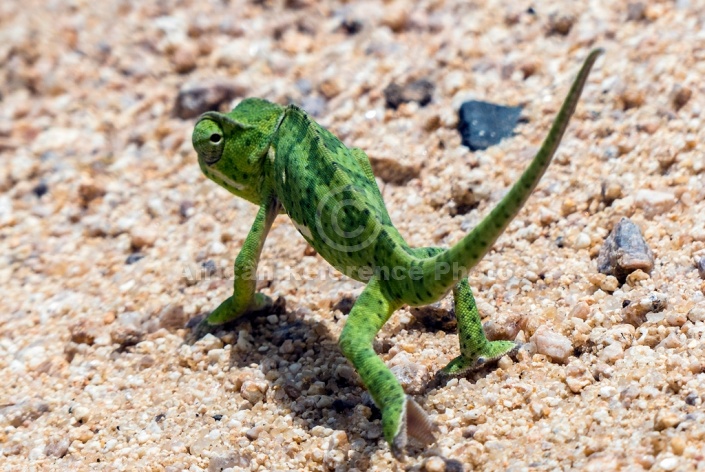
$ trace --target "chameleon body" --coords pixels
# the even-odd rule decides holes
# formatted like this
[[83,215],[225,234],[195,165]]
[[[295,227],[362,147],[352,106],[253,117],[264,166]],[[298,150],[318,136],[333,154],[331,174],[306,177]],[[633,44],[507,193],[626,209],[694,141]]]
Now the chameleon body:
[[235,263],[234,294],[219,305],[201,324],[202,329],[227,322],[253,311],[265,311],[273,305],[271,299],[255,291],[255,272],[267,233],[277,214],[287,213],[302,236],[323,258],[343,273],[367,284],[349,315],[339,340],[341,351],[354,366],[381,412],[384,437],[397,457],[402,456],[408,435],[427,443],[434,441],[434,427],[421,408],[405,394],[395,377],[373,350],[373,338],[395,310],[406,304],[416,306],[435,302],[453,290],[459,332],[460,354],[441,371],[449,375],[459,375],[515,351],[518,345],[510,341],[490,341],[486,339],[476,305],[465,274],[489,249],[524,204],[546,169],[565,131],[593,64],[601,50],[594,50],[587,58],[540,149],[528,167],[506,195],[480,224],[449,250],[434,247],[411,248],[392,224],[366,154],[360,149],[347,147],[337,138],[310,118],[303,110],[293,105],[283,107],[258,98],[245,99],[229,113],[207,112],[198,119],[192,138],[201,168],[205,175],[234,194],[259,206],[259,211]]

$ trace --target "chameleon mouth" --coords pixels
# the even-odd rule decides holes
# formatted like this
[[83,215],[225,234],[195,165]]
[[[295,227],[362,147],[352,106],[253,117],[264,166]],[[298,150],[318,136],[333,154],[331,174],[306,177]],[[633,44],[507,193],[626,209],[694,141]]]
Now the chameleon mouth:
[[240,183],[235,181],[219,170],[213,167],[209,167],[206,161],[204,161],[199,155],[199,160],[202,164],[202,168],[204,172],[209,178],[225,188],[232,189],[239,191],[245,190],[246,186]]

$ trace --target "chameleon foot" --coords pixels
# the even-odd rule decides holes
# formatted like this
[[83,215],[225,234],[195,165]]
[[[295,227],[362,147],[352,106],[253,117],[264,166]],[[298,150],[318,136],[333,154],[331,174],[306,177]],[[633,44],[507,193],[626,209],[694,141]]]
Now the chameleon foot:
[[[284,297],[279,297],[275,302],[265,295],[257,293],[255,297],[255,302],[248,309],[234,315],[230,314],[226,315],[222,314],[232,309],[231,300],[232,297],[227,299],[212,312],[208,315],[199,315],[188,321],[186,328],[192,330],[187,337],[187,342],[193,343],[208,334],[212,334],[216,331],[229,323],[237,320],[244,316],[255,316],[285,313],[286,303]],[[225,322],[217,322],[224,319],[229,320]]]
[[497,341],[489,341],[473,356],[468,356],[460,355],[447,364],[441,371],[444,376],[457,377],[472,371],[478,370],[487,364],[498,360],[505,355],[514,355],[520,349],[520,344],[510,341],[499,340]]
[[399,460],[403,459],[406,445],[409,437],[411,437],[419,442],[424,446],[435,442],[435,433],[437,428],[424,411],[413,399],[407,397],[405,406],[402,412],[402,419],[399,430],[391,444],[391,449],[394,456]]

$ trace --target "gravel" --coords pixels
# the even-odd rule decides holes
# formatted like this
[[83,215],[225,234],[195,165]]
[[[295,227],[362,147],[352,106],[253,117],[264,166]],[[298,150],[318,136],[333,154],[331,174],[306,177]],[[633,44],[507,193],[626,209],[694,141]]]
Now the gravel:
[[[276,2],[83,2],[27,0],[0,4],[0,184],[0,284],[3,288],[0,341],[0,461],[4,470],[360,470],[697,470],[705,453],[702,400],[705,396],[705,282],[697,272],[705,258],[705,168],[701,148],[705,136],[701,21],[703,1],[576,3],[565,11],[508,1]],[[365,149],[389,175],[379,182],[392,219],[412,246],[449,245],[459,240],[501,199],[535,153],[584,57],[592,46],[605,46],[553,164],[528,203],[469,277],[484,318],[526,344],[515,360],[503,359],[496,367],[430,387],[432,376],[458,353],[457,336],[416,322],[406,307],[397,311],[378,336],[376,348],[386,362],[393,363],[441,431],[434,447],[412,450],[405,465],[397,465],[382,437],[379,412],[366,401],[363,387],[336,345],[347,314],[331,307],[344,298],[356,299],[363,286],[340,276],[309,248],[286,218],[277,218],[264,249],[258,287],[273,298],[283,297],[289,310],[272,319],[249,317],[194,344],[185,344],[185,321],[215,308],[232,291],[232,264],[257,210],[202,177],[189,138],[198,109],[230,109],[243,96],[260,96],[283,104],[308,98],[320,122],[350,145]],[[512,136],[483,151],[468,152],[457,133],[457,108],[473,98],[520,107],[527,119]],[[622,284],[597,271],[596,258],[610,231],[624,216],[634,222],[654,256],[653,269],[631,272]],[[435,85],[431,101],[423,107],[413,101],[386,109],[384,89],[390,83],[409,84],[422,78]],[[458,212],[449,202],[470,188],[473,194]]]

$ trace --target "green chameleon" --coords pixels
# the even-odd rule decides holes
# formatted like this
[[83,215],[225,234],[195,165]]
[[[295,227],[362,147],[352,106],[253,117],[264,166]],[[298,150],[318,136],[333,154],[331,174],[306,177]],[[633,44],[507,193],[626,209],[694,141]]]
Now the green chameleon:
[[259,210],[234,265],[234,293],[203,320],[195,332],[204,334],[212,327],[238,318],[249,312],[265,312],[273,305],[270,298],[256,291],[254,276],[266,236],[276,216],[281,213],[288,214],[301,235],[322,257],[340,271],[366,285],[350,312],[339,340],[341,351],[354,366],[382,414],[383,433],[395,456],[403,457],[408,435],[426,444],[434,441],[434,426],[419,405],[406,394],[390,370],[373,350],[373,338],[396,309],[406,305],[417,306],[437,302],[452,289],[459,332],[460,355],[441,370],[443,374],[458,376],[516,351],[519,345],[511,341],[490,341],[485,337],[479,313],[466,277],[467,270],[477,264],[525,203],[552,159],[577,104],[591,67],[602,50],[597,48],[589,54],[541,147],[529,166],[505,196],[482,222],[454,246],[448,249],[433,247],[411,248],[392,224],[366,154],[358,148],[349,148],[295,105],[282,106],[257,98],[245,99],[229,113],[207,112],[198,119],[192,137],[200,166],[205,175],[232,193],[259,206]]

